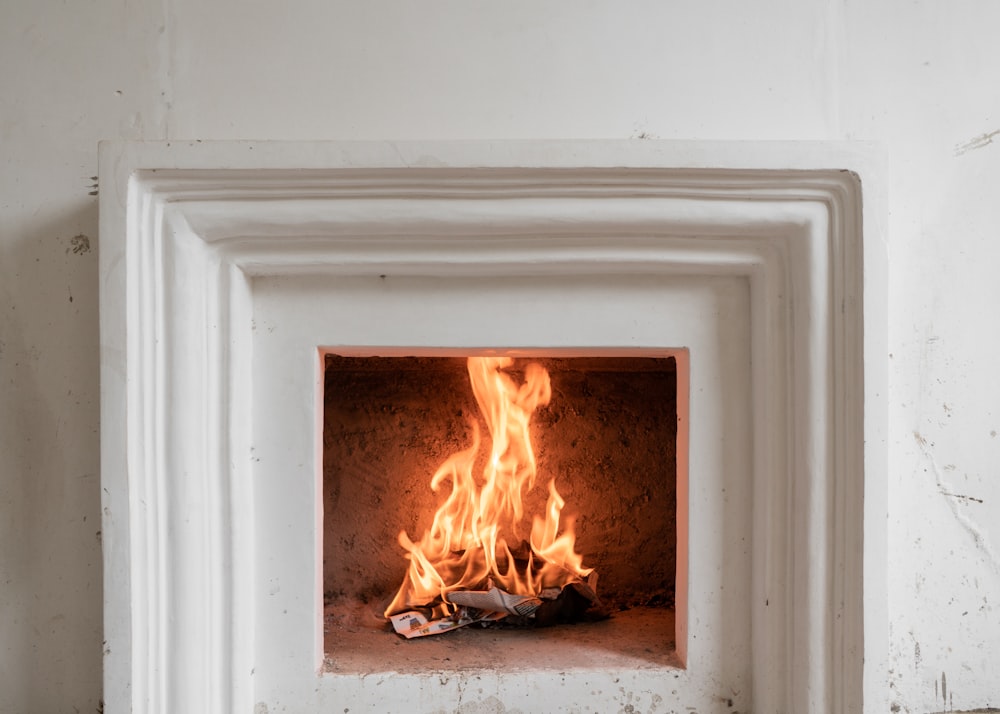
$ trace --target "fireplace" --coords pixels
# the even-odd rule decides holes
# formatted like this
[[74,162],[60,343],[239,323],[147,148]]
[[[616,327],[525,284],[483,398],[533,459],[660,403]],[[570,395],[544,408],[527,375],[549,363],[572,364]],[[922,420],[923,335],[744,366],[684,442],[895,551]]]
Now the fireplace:
[[[878,459],[879,426],[866,420],[865,394],[885,376],[863,356],[881,343],[865,330],[871,276],[863,230],[874,225],[857,175],[840,169],[870,166],[850,150],[639,144],[211,144],[105,145],[102,155],[103,472],[108,711],[451,710],[689,709],[701,711],[860,711],[865,647],[874,642],[862,614],[879,612],[879,490],[866,489],[865,473]],[[468,646],[461,631],[417,643],[384,632],[377,646],[345,634],[324,641],[324,594],[334,591],[324,561],[324,477],[324,401],[327,357],[446,358],[486,351],[539,358],[675,357],[677,364],[677,444],[673,523],[665,506],[661,526],[675,533],[671,614],[618,639],[616,617],[566,636],[529,631],[545,654],[526,660],[521,640],[480,631],[489,645]],[[365,649],[412,647],[423,656],[381,656]]]

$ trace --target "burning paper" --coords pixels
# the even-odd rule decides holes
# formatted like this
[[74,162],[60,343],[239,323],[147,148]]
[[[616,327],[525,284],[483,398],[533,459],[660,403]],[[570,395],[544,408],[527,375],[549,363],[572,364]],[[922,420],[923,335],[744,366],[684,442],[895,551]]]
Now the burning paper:
[[[543,514],[534,515],[529,529],[526,523],[525,496],[535,487],[537,468],[529,432],[531,415],[552,398],[548,371],[534,363],[525,366],[523,383],[518,384],[507,370],[514,364],[510,357],[469,357],[468,370],[473,392],[489,433],[491,444],[485,459],[481,459],[479,427],[474,421],[472,446],[449,457],[430,480],[434,492],[450,481],[451,491],[434,516],[430,529],[416,543],[403,531],[398,538],[411,563],[403,583],[385,613],[397,631],[409,637],[448,631],[481,619],[480,613],[524,615],[527,609],[540,607],[545,592],[550,598],[571,583],[581,583],[593,570],[582,566],[582,556],[576,553],[573,524],[559,522],[564,503],[552,478],[547,482],[548,498]],[[480,474],[473,475],[478,460],[484,462]]]
[[453,615],[447,618],[430,621],[421,613],[414,611],[396,614],[389,617],[395,631],[408,639],[444,633],[476,622],[480,622],[492,619],[498,619],[503,616],[494,613],[476,617],[460,610]]
[[488,591],[457,591],[450,594],[449,602],[460,607],[448,617],[430,621],[421,613],[414,611],[405,612],[389,616],[395,631],[408,639],[446,632],[477,622],[495,621],[503,618],[510,614],[521,616],[531,616],[542,602],[536,597],[511,595],[490,584]]
[[[408,639],[443,633],[472,624],[494,622],[510,616],[535,620],[542,624],[553,624],[557,622],[578,620],[582,611],[599,603],[596,593],[597,572],[592,572],[586,581],[573,581],[563,588],[547,588],[536,597],[511,594],[497,588],[490,582],[487,591],[456,591],[449,594],[448,601],[459,608],[449,616],[431,621],[421,612],[411,611],[396,614],[389,617],[395,631]],[[606,617],[604,613],[597,612],[595,618]]]
[[502,591],[491,584],[491,587],[486,591],[457,591],[449,594],[448,601],[454,604],[477,610],[493,613],[511,614],[521,616],[529,616],[535,612],[541,604],[541,600],[535,597],[515,595]]

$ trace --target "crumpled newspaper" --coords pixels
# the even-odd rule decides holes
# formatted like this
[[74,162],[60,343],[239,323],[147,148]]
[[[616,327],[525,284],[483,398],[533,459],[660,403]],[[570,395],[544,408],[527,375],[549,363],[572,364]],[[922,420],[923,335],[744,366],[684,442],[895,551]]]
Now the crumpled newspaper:
[[433,620],[428,620],[426,616],[416,611],[409,611],[390,616],[390,620],[396,632],[408,639],[444,633],[477,622],[496,620],[505,617],[507,613],[484,613],[473,615],[463,607],[450,617]]
[[[490,579],[488,589],[483,591],[456,591],[447,594],[446,601],[459,606],[458,610],[450,616],[432,621],[419,611],[408,611],[389,616],[395,632],[409,639],[443,633],[478,622],[496,621],[508,616],[532,617],[544,601],[557,599],[563,588],[549,588],[541,592],[538,597],[512,594],[497,588]],[[596,571],[585,582],[579,581],[570,584],[584,592],[586,597],[593,602],[597,602],[596,589]]]
[[[499,614],[511,614],[526,617],[534,613],[542,603],[541,599],[531,596],[514,595],[501,590],[491,583],[487,591],[458,591],[450,593],[445,598],[448,602],[468,608]],[[554,589],[557,595],[559,589]]]

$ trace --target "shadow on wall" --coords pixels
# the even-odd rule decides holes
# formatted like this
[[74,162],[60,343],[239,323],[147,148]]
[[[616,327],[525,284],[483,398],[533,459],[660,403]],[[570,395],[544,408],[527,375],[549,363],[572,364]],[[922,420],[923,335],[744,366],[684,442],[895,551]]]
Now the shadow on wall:
[[70,211],[41,215],[21,232],[4,235],[0,250],[0,450],[0,597],[5,606],[0,611],[0,711],[100,711],[103,632],[99,456],[100,452],[99,324],[96,198],[82,198]]

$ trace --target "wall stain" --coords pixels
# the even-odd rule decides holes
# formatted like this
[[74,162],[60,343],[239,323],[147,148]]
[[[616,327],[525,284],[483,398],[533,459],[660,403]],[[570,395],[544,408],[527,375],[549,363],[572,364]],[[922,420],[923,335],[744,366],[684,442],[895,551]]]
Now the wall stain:
[[79,234],[70,239],[70,247],[66,249],[67,253],[71,251],[75,254],[80,255],[91,252],[90,238],[83,234]]
[[963,144],[955,146],[955,155],[960,156],[974,150],[983,148],[993,143],[994,138],[1000,135],[1000,129],[994,131],[982,134]]

